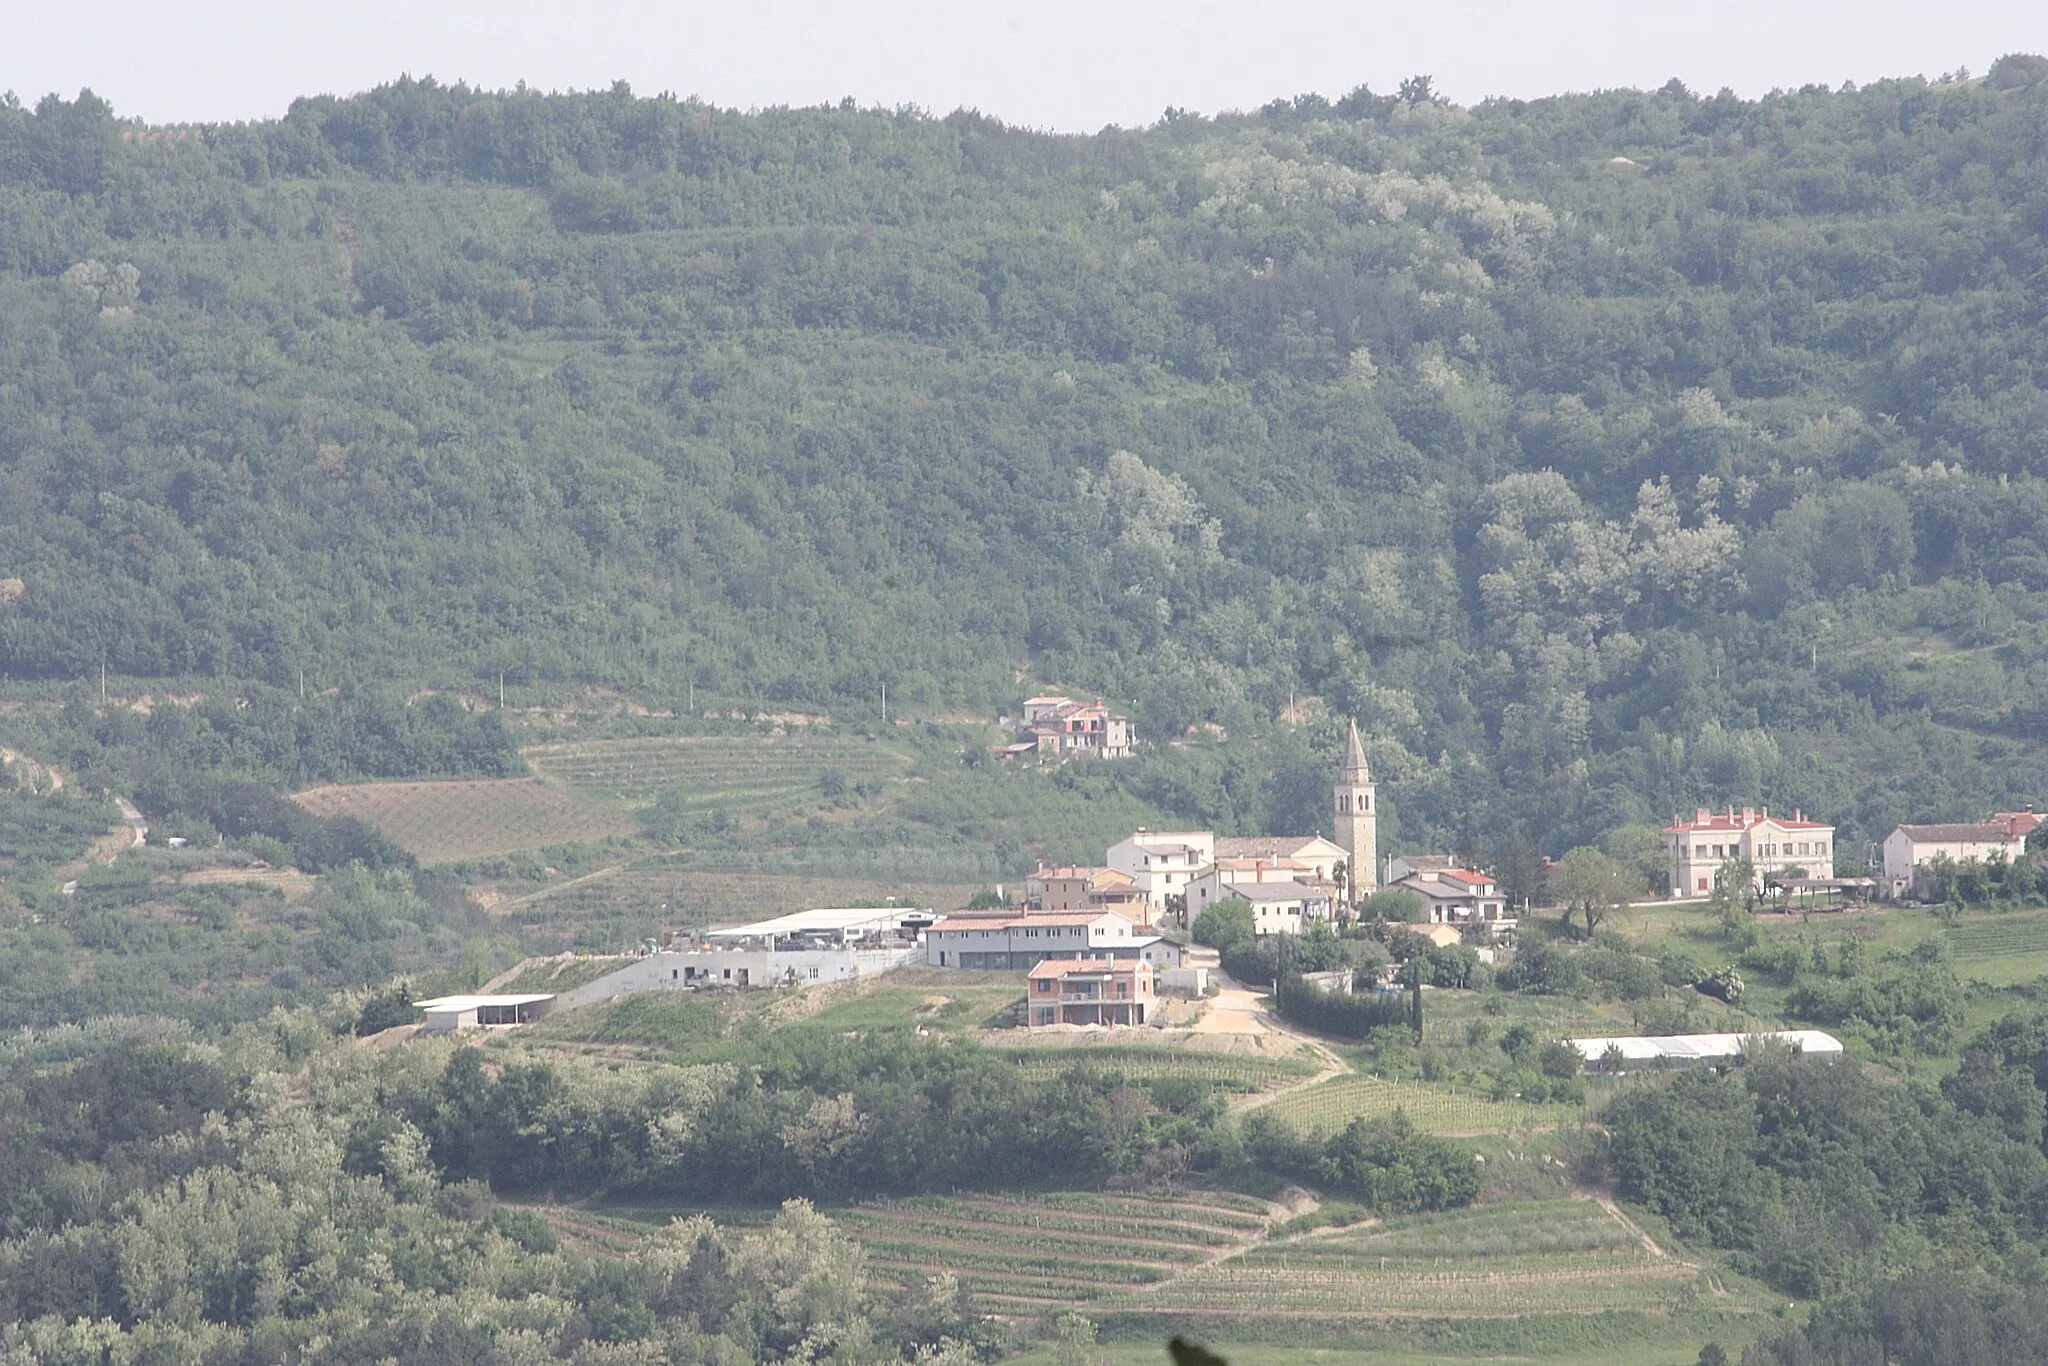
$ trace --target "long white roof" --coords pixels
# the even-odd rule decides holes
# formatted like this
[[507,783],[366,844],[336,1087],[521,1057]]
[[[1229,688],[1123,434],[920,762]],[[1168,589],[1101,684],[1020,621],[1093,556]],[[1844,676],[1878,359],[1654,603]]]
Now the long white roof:
[[[1744,1053],[1746,1040],[1758,1035],[1721,1033],[1671,1036],[1632,1036],[1577,1039],[1569,1041],[1589,1063],[1601,1060],[1611,1047],[1618,1050],[1626,1061],[1645,1062],[1660,1059],[1701,1060],[1738,1057]],[[1844,1051],[1841,1042],[1825,1032],[1813,1030],[1763,1031],[1763,1037],[1775,1039],[1807,1055],[1839,1055]]]
[[554,999],[552,994],[473,994],[469,995],[455,995],[414,1002],[416,1008],[437,1012],[445,1011],[464,1012],[484,1006],[496,1006],[511,1007],[536,1003]]
[[754,923],[710,931],[707,938],[739,938],[781,936],[803,933],[832,933],[881,925],[892,926],[904,918],[919,912],[909,907],[864,908],[826,908],[801,911]]

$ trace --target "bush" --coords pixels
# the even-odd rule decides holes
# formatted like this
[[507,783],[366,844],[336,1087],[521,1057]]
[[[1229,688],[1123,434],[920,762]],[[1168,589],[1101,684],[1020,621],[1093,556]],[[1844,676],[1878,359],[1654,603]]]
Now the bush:
[[1240,897],[1227,897],[1206,908],[1197,916],[1190,932],[1195,943],[1221,950],[1240,942],[1254,940],[1256,936],[1252,909],[1249,902]]
[[1349,995],[1324,991],[1292,973],[1282,976],[1277,983],[1276,1008],[1281,1017],[1302,1027],[1344,1038],[1363,1040],[1378,1028],[1412,1024],[1411,1005],[1405,993],[1377,992]]
[[358,1037],[366,1037],[389,1028],[414,1022],[418,1014],[411,997],[409,983],[402,982],[372,996],[364,1004],[355,1025],[354,1032]]

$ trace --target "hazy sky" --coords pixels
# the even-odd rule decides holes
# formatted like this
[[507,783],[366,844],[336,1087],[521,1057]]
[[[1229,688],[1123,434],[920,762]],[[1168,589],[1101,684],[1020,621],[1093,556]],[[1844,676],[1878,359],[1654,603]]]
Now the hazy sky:
[[1072,130],[1151,122],[1169,104],[1210,113],[1311,90],[1335,97],[1363,82],[1387,92],[1405,75],[1432,73],[1441,92],[1460,102],[1613,86],[1657,86],[1675,74],[1702,92],[1728,85],[1747,96],[1775,87],[1985,67],[2004,51],[2048,52],[2048,0],[1694,0],[1400,0],[1273,0],[975,4],[648,0],[266,0],[0,0],[0,86],[26,99],[91,86],[123,113],[158,122],[275,117],[296,94],[357,91],[406,72],[490,86],[593,87],[624,78],[643,94],[669,90],[730,106],[815,103],[851,95],[863,104],[917,104],[940,114],[967,104],[1016,124]]

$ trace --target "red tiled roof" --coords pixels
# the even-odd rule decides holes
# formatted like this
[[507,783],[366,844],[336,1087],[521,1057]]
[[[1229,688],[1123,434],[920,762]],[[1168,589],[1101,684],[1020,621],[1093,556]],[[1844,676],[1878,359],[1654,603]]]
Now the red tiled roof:
[[1795,812],[1793,817],[1771,816],[1767,809],[1760,811],[1750,809],[1709,812],[1702,808],[1691,821],[1676,821],[1664,828],[1666,833],[1690,832],[1703,833],[1739,833],[1765,825],[1783,829],[1832,830],[1832,824],[1804,819],[1803,812]]
[[2041,825],[2043,818],[2030,809],[2022,812],[1996,812],[1992,820],[2003,825],[2016,837],[2024,837],[2030,834]]

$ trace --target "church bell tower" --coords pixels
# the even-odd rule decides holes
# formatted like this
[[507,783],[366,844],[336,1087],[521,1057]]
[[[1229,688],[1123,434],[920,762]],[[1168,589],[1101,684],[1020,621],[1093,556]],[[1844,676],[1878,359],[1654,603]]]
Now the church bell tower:
[[1377,799],[1355,718],[1350,725],[1339,781],[1334,789],[1335,811],[1335,841],[1347,850],[1347,867],[1353,899],[1378,889],[1378,866],[1376,833]]

